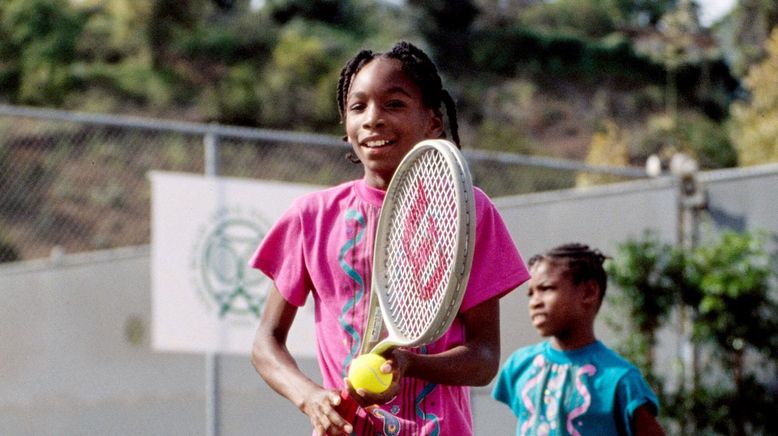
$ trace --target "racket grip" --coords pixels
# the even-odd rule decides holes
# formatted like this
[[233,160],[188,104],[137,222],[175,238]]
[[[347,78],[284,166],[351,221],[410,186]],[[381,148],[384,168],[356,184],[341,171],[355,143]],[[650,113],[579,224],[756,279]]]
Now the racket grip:
[[358,408],[358,405],[354,399],[349,395],[347,390],[343,389],[340,393],[341,401],[335,408],[338,413],[349,423],[353,424],[355,420]]
[[[353,426],[355,421],[358,405],[354,399],[350,397],[347,390],[345,389],[340,392],[341,401],[335,408],[335,409],[341,417]],[[328,432],[326,436],[331,436]]]

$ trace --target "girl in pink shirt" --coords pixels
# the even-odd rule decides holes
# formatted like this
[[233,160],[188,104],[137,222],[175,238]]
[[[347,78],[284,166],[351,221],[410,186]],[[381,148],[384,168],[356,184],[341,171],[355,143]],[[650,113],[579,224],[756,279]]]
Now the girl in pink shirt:
[[[420,140],[445,137],[445,122],[440,106],[445,106],[453,142],[459,142],[454,101],[442,86],[436,67],[423,51],[406,42],[399,42],[388,53],[359,52],[342,70],[337,93],[338,105],[352,151],[350,157],[364,166],[364,178],[298,198],[268,233],[250,263],[273,279],[275,285],[267,300],[254,343],[252,361],[259,374],[275,390],[286,397],[308,416],[316,434],[394,435],[464,435],[473,434],[469,386],[487,385],[497,373],[500,355],[499,332],[499,298],[527,280],[530,276],[496,208],[484,193],[476,188],[476,239],[474,261],[465,297],[458,316],[447,333],[433,344],[413,349],[394,349],[387,352],[388,363],[383,370],[395,373],[391,387],[382,394],[357,393],[344,384],[345,374],[361,343],[369,299],[374,232],[386,189],[402,157]],[[309,294],[314,299],[318,358],[323,379],[322,387],[300,371],[284,344],[298,307],[302,306]],[[361,406],[355,421],[349,424],[337,412],[340,389],[347,387]]]

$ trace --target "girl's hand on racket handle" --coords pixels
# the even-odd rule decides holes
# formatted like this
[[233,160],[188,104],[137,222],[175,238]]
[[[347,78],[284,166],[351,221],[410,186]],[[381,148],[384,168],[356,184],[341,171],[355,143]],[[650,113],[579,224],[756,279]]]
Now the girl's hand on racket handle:
[[337,408],[343,400],[337,390],[318,389],[308,394],[300,408],[309,418],[312,425],[318,435],[323,435],[340,436],[342,435],[349,436],[352,430],[352,425],[338,413]]

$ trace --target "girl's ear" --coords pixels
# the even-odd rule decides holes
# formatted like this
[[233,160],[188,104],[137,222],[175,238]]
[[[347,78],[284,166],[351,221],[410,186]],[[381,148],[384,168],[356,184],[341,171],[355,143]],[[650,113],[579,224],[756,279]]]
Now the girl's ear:
[[426,137],[432,139],[439,138],[443,137],[444,129],[444,124],[442,115],[438,114],[437,111],[428,108],[430,117],[429,120]]
[[579,285],[583,292],[583,302],[587,304],[591,304],[598,308],[599,305],[601,292],[599,286],[595,280],[588,280],[583,282]]

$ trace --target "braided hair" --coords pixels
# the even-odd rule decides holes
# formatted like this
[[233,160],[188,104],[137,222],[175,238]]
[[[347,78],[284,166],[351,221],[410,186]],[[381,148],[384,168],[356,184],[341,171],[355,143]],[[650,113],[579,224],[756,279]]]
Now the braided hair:
[[457,115],[455,103],[449,92],[443,88],[441,78],[435,65],[425,52],[408,42],[402,41],[394,45],[390,51],[383,53],[373,52],[369,50],[362,50],[346,63],[341,71],[337,91],[337,101],[341,122],[345,121],[345,110],[349,89],[356,74],[368,63],[378,57],[400,60],[403,70],[414,83],[418,85],[421,90],[424,105],[434,110],[436,115],[443,116],[440,111],[441,105],[445,106],[452,138],[457,147],[461,147],[458,129]]
[[530,267],[541,261],[547,261],[564,264],[571,280],[574,285],[591,280],[595,281],[601,290],[600,303],[604,297],[607,286],[607,275],[603,267],[604,260],[610,258],[597,249],[591,248],[587,245],[579,243],[568,243],[556,247],[542,254],[536,255],[530,258],[528,263]]

